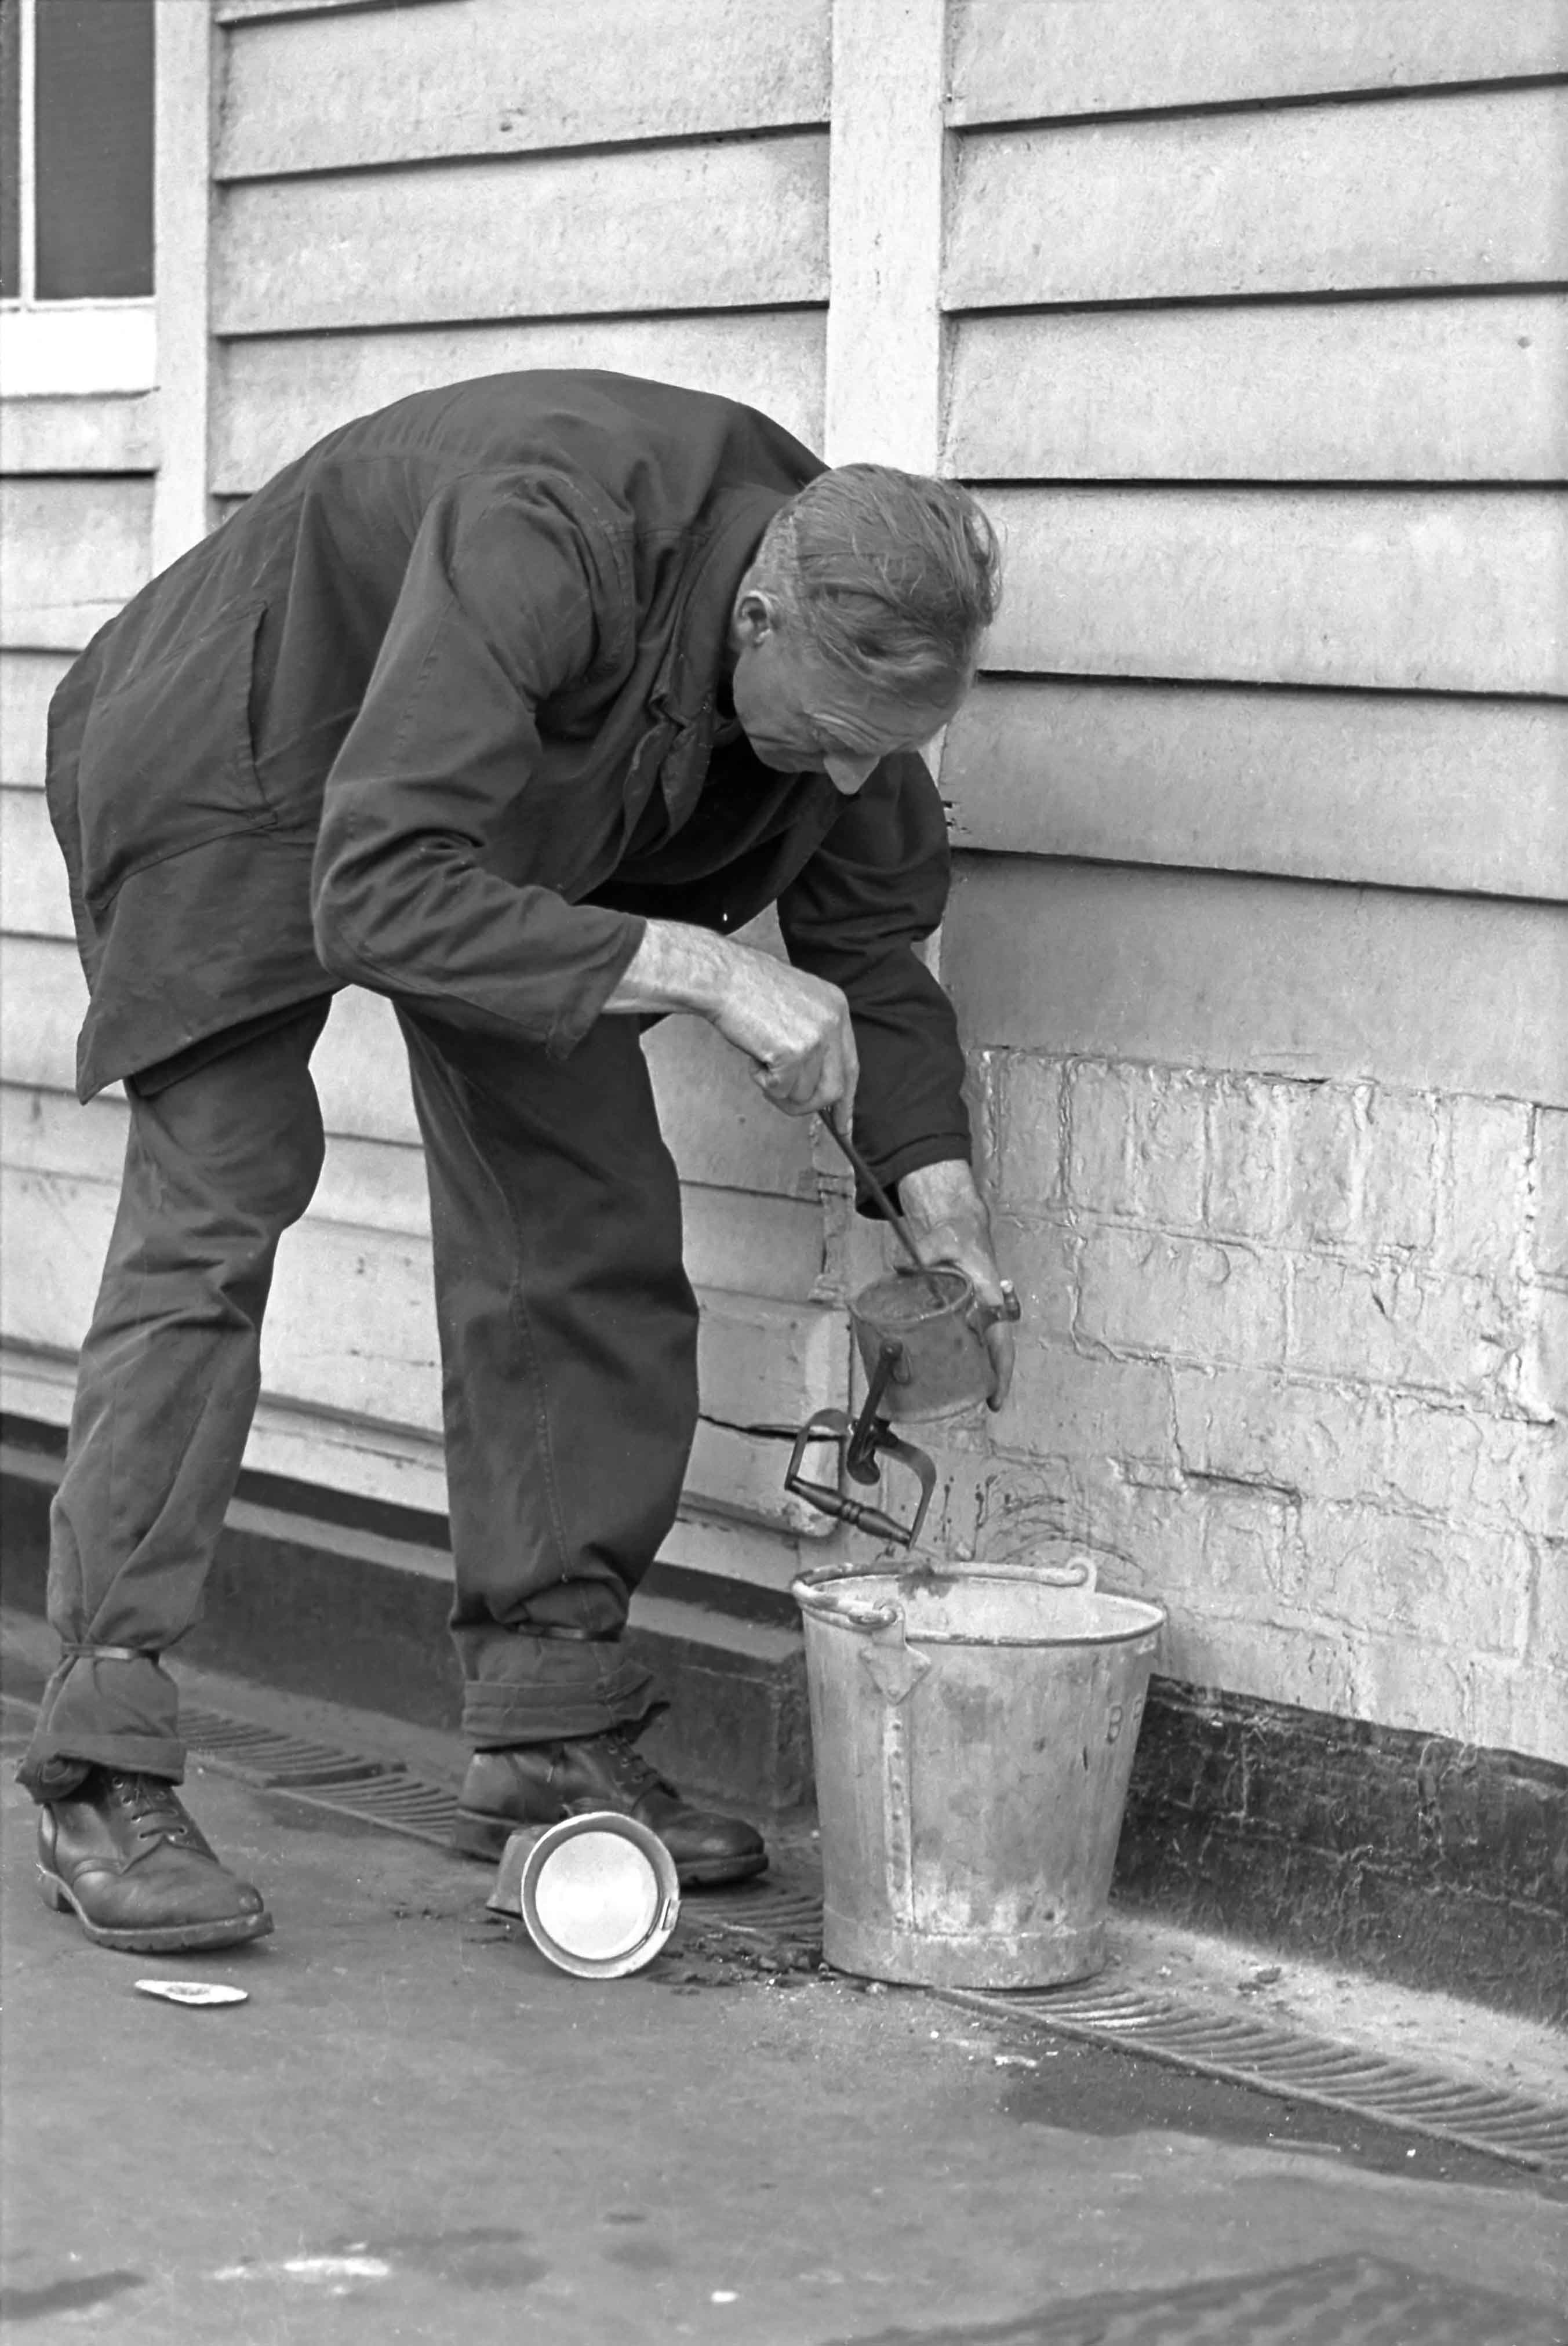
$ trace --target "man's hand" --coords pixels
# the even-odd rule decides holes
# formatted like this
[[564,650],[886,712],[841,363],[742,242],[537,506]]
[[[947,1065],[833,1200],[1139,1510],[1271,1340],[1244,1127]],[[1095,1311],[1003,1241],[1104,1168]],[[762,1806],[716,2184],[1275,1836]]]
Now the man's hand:
[[[988,1213],[966,1161],[949,1160],[905,1173],[899,1184],[899,1200],[921,1260],[932,1267],[950,1262],[970,1277],[982,1301],[1003,1309],[1010,1290],[1001,1279],[993,1247]],[[993,1387],[988,1405],[993,1412],[1003,1408],[1013,1380],[1015,1352],[1013,1326],[1001,1319],[987,1329],[985,1341],[993,1365]]]
[[773,1105],[796,1117],[832,1108],[846,1127],[851,1123],[858,1064],[848,1004],[840,989],[760,952],[687,924],[649,921],[640,947],[605,1006],[609,1014],[688,1009],[703,1016],[753,1062],[753,1079]]
[[728,984],[711,1019],[720,1034],[754,1061],[753,1079],[769,1100],[787,1114],[801,1117],[833,1107],[841,1125],[852,1129],[852,1107],[858,1076],[858,1061],[848,1003],[840,989],[752,949],[734,945]]

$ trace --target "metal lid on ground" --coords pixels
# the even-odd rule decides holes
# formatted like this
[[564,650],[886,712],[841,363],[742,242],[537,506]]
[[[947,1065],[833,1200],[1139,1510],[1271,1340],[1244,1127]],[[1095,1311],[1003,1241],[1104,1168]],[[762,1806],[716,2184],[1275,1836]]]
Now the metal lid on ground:
[[680,1911],[675,1864],[663,1841],[639,1821],[612,1811],[593,1811],[566,1819],[553,1826],[514,1833],[502,1858],[495,1891],[488,1903],[494,1910],[520,1914],[536,1946],[559,1969],[583,1978],[617,1978],[645,1968],[667,1943]]

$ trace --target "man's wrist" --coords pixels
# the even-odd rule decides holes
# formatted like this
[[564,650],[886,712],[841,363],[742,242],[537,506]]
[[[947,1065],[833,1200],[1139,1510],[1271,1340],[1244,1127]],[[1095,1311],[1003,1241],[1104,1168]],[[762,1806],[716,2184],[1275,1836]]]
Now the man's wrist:
[[910,1170],[899,1182],[900,1207],[913,1227],[924,1232],[950,1221],[975,1221],[984,1228],[990,1219],[968,1159],[945,1159]]
[[637,950],[604,1006],[609,1015],[686,1011],[712,1019],[722,1005],[734,948],[715,933],[692,924],[648,919]]

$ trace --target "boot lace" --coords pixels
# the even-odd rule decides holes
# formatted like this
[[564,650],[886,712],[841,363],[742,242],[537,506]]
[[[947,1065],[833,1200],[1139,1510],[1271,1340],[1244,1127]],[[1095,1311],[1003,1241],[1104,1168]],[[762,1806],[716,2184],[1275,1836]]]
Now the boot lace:
[[656,1790],[678,1799],[677,1788],[660,1773],[636,1747],[629,1730],[623,1728],[607,1730],[605,1740],[609,1755],[611,1771],[629,1797],[636,1800]]
[[164,1778],[115,1771],[109,1774],[109,1782],[123,1810],[137,1828],[142,1840],[162,1840],[176,1847],[199,1848],[195,1825],[178,1798],[173,1784]]

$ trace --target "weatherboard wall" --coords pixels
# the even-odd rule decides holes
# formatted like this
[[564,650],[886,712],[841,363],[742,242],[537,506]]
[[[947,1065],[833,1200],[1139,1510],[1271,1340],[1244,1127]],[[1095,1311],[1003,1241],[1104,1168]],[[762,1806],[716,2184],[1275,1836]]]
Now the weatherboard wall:
[[[422,387],[518,365],[603,365],[692,383],[762,404],[809,442],[822,437],[829,26],[826,0],[792,0],[759,26],[752,13],[713,0],[602,6],[589,76],[573,13],[527,0],[426,0],[416,7],[218,6],[202,58],[179,58],[188,166],[181,205],[166,190],[159,322],[191,336],[198,361],[130,416],[110,402],[89,428],[81,400],[9,403],[5,429],[16,476],[5,481],[5,1114],[6,1406],[25,1416],[63,1419],[114,1202],[127,1113],[117,1093],[82,1112],[70,1099],[73,1038],[84,1002],[61,872],[40,797],[43,709],[69,654],[150,574],[161,460],[198,491],[186,542],[314,439],[351,415]],[[690,1473],[684,1553],[705,1567],[781,1586],[827,1525],[782,1493],[783,1447],[734,1429],[794,1421],[847,1394],[850,1347],[839,1302],[849,1220],[844,1183],[817,1170],[808,1134],[774,1115],[706,1031],[682,1021],[649,1037],[648,1055],[685,1186],[688,1266],[703,1303],[699,1361],[706,1408]],[[311,1210],[283,1245],[263,1344],[264,1392],[247,1463],[275,1473],[426,1510],[445,1507],[426,1198],[401,1043],[385,1005],[352,991],[337,1001],[315,1064],[330,1138],[327,1168]],[[189,39],[196,9],[160,26],[166,65]]]
[[[1004,1548],[1065,1524],[1116,1552],[1109,1570],[1170,1603],[1167,1671],[1199,1685],[1557,1760],[1568,1758],[1568,804],[1564,638],[1568,9],[1552,0],[794,0],[759,16],[726,0],[418,0],[400,7],[161,0],[160,383],[153,397],[13,401],[1,415],[6,1407],[60,1421],[113,1190],[124,1104],[70,1105],[80,981],[39,792],[43,703],[73,649],[139,580],[321,432],[404,391],[515,364],[625,367],[754,400],[835,460],[871,454],[970,480],[1005,534],[1009,591],[982,680],[941,750],[960,872],[940,955],[963,1023],[1003,1254],[1026,1298],[1018,1392],[1005,1413],[943,1437],[940,1541]],[[782,1586],[815,1526],[781,1497],[779,1446],[738,1430],[843,1396],[850,1372],[840,1300],[877,1259],[838,1175],[695,1022],[670,1021],[650,1040],[704,1300],[705,1412],[681,1552],[708,1569]],[[319,1061],[331,1144],[319,1200],[282,1252],[251,1464],[371,1498],[443,1503],[423,1178],[399,1048],[383,1005],[351,993],[334,1007]]]
[[977,486],[1006,538],[1009,591],[980,688],[949,732],[942,772],[962,857],[942,967],[962,1011],[1005,1255],[1027,1301],[1017,1391],[1004,1414],[949,1459],[949,1540],[1011,1545],[1065,1524],[1116,1550],[1124,1580],[1172,1604],[1167,1668],[1198,1684],[1561,1760],[1568,1757],[1568,676],[1563,276],[1568,275],[1568,10],[1544,5],[1194,5],[1173,14],[1134,0],[968,0],[950,23],[943,464]]

